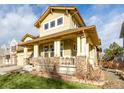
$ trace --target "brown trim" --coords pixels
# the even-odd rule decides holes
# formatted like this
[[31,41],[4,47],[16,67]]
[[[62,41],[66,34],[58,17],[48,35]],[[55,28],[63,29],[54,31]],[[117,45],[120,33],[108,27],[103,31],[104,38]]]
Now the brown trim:
[[50,13],[51,13],[51,9],[54,10],[52,9],[63,10],[69,10],[78,11],[77,15],[78,15],[81,20],[81,21],[84,25],[85,27],[86,25],[79,12],[75,6],[49,6],[48,8],[40,17],[36,22],[34,25],[35,27],[39,28],[40,26],[40,24],[45,17]]
[[34,36],[29,34],[25,34],[22,39],[21,41],[24,42],[24,40],[28,37],[33,38],[31,39],[35,39],[38,38]]
[[38,38],[28,42],[24,42],[17,44],[20,46],[29,45],[33,45],[35,43],[42,42],[46,40],[49,40],[62,37],[63,36],[65,36],[71,34],[76,34],[80,32],[82,32],[87,33],[95,45],[99,45],[99,39],[96,31],[96,27],[94,26],[91,26],[87,27],[82,27],[74,29],[64,30],[64,31],[49,35],[41,37]]

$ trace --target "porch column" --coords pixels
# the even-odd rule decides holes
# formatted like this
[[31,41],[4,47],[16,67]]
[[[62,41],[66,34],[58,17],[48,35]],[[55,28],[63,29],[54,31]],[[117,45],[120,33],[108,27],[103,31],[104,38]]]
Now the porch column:
[[77,36],[77,56],[80,56],[81,52],[81,37],[79,36]]
[[82,47],[81,45],[82,50],[81,54],[82,56],[86,56],[86,39],[83,35],[81,39],[81,43]]
[[28,48],[26,47],[24,47],[24,58],[27,58],[28,54],[27,56]]
[[86,57],[89,58],[89,43],[87,41],[86,46]]
[[97,52],[97,48],[95,46],[94,51],[94,55],[95,65],[97,66],[98,65],[98,61]]
[[60,57],[60,40],[56,40],[58,41],[54,41],[54,53],[55,55],[53,56]]
[[38,44],[35,44],[34,47],[34,58],[39,57],[39,48]]

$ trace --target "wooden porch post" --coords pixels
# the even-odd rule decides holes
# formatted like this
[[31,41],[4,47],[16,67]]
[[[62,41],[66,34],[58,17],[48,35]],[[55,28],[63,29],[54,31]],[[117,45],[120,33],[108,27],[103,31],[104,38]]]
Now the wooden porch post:
[[82,56],[86,56],[86,39],[83,35],[81,38],[81,43],[82,47],[81,45],[82,50],[81,54]]
[[38,44],[35,44],[34,47],[34,58],[40,57],[39,56],[39,48]]
[[26,47],[24,47],[24,58],[28,58],[27,57],[28,48]]
[[56,48],[57,50],[56,45],[56,41],[54,41],[54,58],[57,54],[56,53]]
[[97,67],[98,63],[97,52],[97,48],[95,46],[94,51],[94,56],[95,64]]
[[86,56],[88,62],[89,56],[89,43],[87,41],[86,46]]
[[56,40],[58,41],[54,41],[54,53],[55,55],[53,56],[58,57],[60,57],[60,40]]
[[77,56],[80,56],[81,52],[81,37],[79,36],[77,36]]

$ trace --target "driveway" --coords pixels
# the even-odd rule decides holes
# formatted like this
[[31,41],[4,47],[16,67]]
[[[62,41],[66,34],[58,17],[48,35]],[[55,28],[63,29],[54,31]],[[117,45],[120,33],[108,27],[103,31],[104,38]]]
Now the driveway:
[[20,66],[9,66],[7,67],[0,67],[0,75],[1,75],[14,71],[18,71],[22,69],[22,67]]

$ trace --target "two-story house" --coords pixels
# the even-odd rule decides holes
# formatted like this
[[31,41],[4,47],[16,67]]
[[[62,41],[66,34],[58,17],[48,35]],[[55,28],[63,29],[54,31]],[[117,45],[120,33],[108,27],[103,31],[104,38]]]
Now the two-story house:
[[98,47],[100,44],[100,40],[97,34],[96,27],[97,26],[86,26],[85,22],[84,21],[76,7],[66,6],[68,7],[58,6],[50,6],[35,23],[35,27],[39,29],[40,33],[39,37],[36,38],[36,37],[29,35],[27,35],[23,37],[23,41],[18,45],[24,48],[23,49],[23,50],[19,52],[18,53],[18,64],[21,65],[23,64],[23,59],[26,58],[30,57],[33,53],[33,56],[31,57],[35,58],[42,57],[42,58],[47,57],[51,57],[68,58],[81,56],[85,57],[85,60],[89,62],[93,65],[93,66],[97,64],[98,52]]

